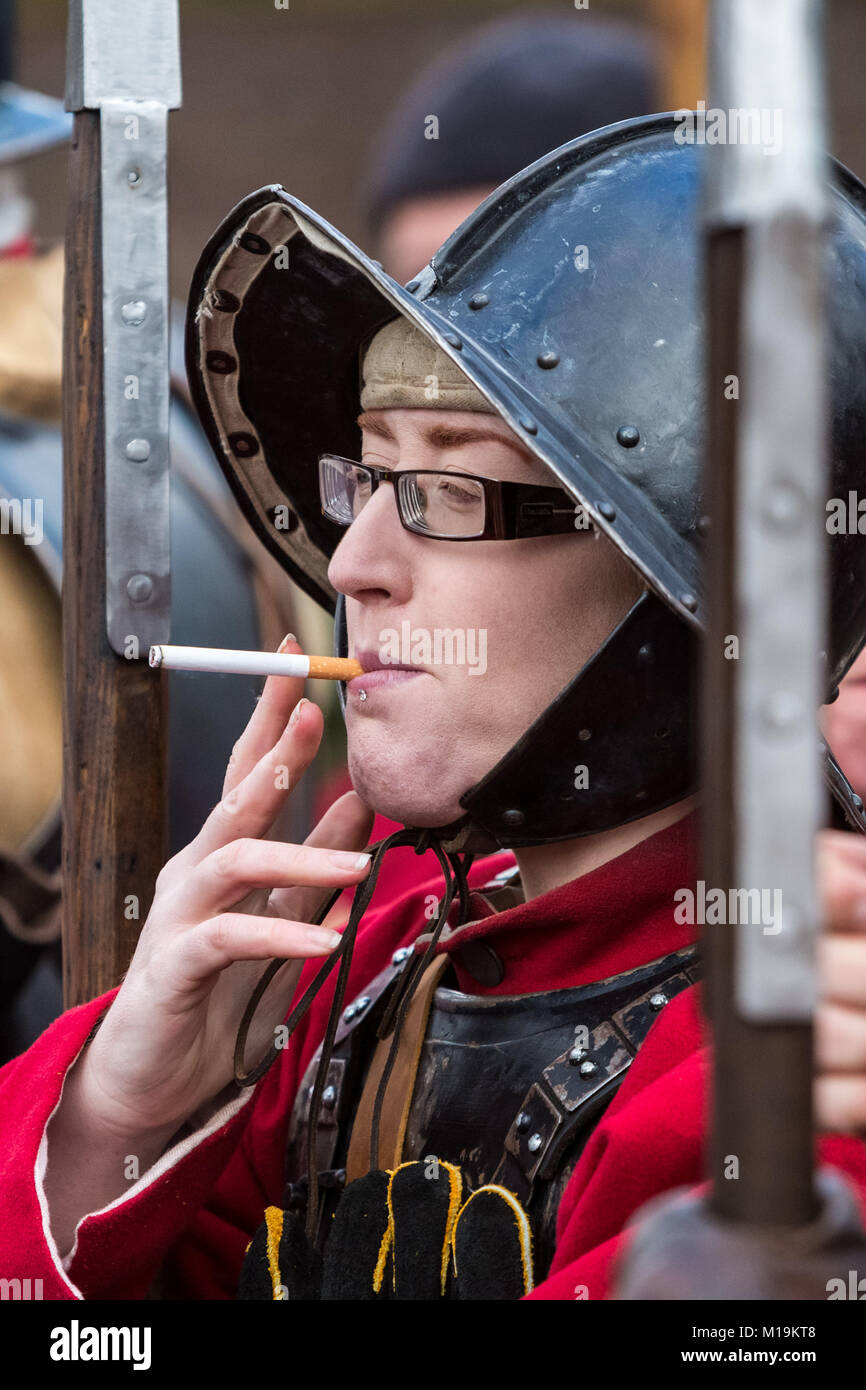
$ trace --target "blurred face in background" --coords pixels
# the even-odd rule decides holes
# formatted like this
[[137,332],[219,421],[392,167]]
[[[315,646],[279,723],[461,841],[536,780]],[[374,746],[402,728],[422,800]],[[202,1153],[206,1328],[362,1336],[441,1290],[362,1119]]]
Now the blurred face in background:
[[466,190],[450,191],[437,195],[427,195],[401,202],[392,209],[384,220],[378,242],[378,255],[386,272],[403,285],[417,274],[450,235],[493,190],[493,186],[484,185]]
[[841,684],[838,699],[824,709],[823,724],[825,734],[830,747],[845,774],[858,794],[866,798],[866,649],[856,660]]

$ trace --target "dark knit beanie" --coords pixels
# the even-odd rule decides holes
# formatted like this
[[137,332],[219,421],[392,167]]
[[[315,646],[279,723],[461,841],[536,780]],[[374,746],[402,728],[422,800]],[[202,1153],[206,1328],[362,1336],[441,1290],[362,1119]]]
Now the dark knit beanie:
[[590,130],[656,110],[656,77],[651,42],[633,26],[596,21],[581,10],[567,12],[545,8],[495,21],[449,47],[416,78],[393,111],[375,147],[364,193],[365,211],[375,234],[390,208],[406,199],[485,185],[492,188],[550,150]]

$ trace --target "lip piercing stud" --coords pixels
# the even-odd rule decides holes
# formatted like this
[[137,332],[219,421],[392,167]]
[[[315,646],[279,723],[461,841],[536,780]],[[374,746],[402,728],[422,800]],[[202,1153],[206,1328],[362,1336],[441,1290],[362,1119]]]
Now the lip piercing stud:
[[364,690],[359,690],[359,701],[367,701],[367,692]]

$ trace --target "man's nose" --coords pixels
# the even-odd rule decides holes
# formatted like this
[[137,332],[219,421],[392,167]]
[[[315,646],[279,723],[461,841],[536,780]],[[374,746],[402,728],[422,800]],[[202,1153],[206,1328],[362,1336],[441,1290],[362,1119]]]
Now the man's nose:
[[379,589],[394,595],[404,588],[408,579],[407,557],[404,553],[412,536],[403,528],[399,518],[393,484],[382,481],[346,530],[333,555],[328,568],[328,578],[335,589],[349,596],[356,596],[364,590]]

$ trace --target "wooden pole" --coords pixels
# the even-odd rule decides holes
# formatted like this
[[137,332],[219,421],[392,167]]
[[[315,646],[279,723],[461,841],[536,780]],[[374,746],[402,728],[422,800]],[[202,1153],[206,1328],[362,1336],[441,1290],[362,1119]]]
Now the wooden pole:
[[146,648],[139,660],[128,660],[110,648],[106,628],[105,468],[100,165],[100,111],[83,109],[76,114],[69,170],[64,339],[63,665],[64,669],[63,749],[63,918],[64,1004],[68,1009],[117,985],[128,965],[152,899],[155,879],[166,858],[166,678],[148,667]]

